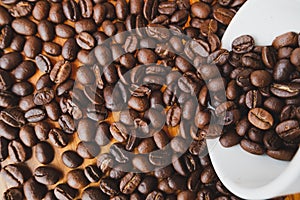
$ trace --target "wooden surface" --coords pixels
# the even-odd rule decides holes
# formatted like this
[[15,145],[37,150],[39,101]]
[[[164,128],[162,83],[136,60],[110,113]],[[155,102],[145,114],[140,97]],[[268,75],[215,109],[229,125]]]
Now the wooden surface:
[[[55,148],[55,157],[53,161],[50,165],[55,167],[59,169],[66,175],[71,169],[65,167],[61,160],[61,155],[64,151],[69,150],[76,150],[76,145],[80,142],[77,136],[77,132],[76,134],[75,132],[69,144],[64,148]],[[35,149],[34,147],[33,149],[33,154],[31,159],[27,161],[26,162],[26,163],[32,171],[33,170],[38,167],[42,165],[36,160],[34,155]],[[0,177],[0,198],[2,198],[2,196],[7,187],[6,183],[1,174]],[[84,163],[78,168],[83,168],[88,165],[96,163],[96,159],[84,159]],[[74,62],[72,62],[73,67],[72,74],[73,79],[76,71],[76,69],[82,64],[77,61],[77,60]],[[34,84],[35,84],[38,78],[42,73],[38,71],[37,72],[29,81]],[[296,195],[292,195],[287,197],[286,199],[289,200],[300,200],[300,194]],[[43,53],[51,58],[53,64],[58,60],[63,60],[62,56],[56,57],[52,57],[43,52]],[[55,38],[54,42],[55,42],[62,45],[64,43],[65,39],[57,38]],[[6,164],[14,163],[8,158],[3,162],[2,163],[2,167],[8,165]],[[59,181],[56,185],[60,183],[65,183],[66,181],[66,176],[64,176],[64,178]],[[101,152],[103,153],[107,150],[107,146],[102,148]],[[74,25],[74,23],[69,21],[65,24],[68,24],[72,26]],[[37,21],[32,18],[30,19],[36,23],[38,23]],[[97,183],[93,183],[88,186],[97,185]],[[12,51],[10,49],[6,49],[5,53],[6,52]],[[50,186],[49,189],[52,189],[56,186]],[[195,0],[191,0],[192,2]],[[49,139],[48,142],[50,143]],[[101,30],[101,28],[98,29]],[[0,4],[1,6],[1,1]]]

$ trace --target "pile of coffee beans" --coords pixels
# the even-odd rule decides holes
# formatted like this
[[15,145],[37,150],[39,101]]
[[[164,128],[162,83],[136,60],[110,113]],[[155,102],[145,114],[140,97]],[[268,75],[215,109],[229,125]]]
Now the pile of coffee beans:
[[[225,93],[220,93],[234,67],[226,64],[229,57],[229,51],[220,49],[220,39],[234,15],[246,0],[204,0],[192,2],[188,0],[165,1],[153,0],[119,0],[115,1],[99,0],[43,0],[37,1],[1,0],[0,5],[0,160],[2,195],[4,200],[18,200],[22,199],[35,200],[64,200],[79,199],[86,200],[105,199],[118,200],[163,199],[167,200],[204,199],[240,199],[230,193],[218,179],[210,162],[207,152],[205,138],[220,136],[225,121],[226,131],[230,120],[236,122],[241,118],[235,118],[239,110],[231,105],[240,93],[234,90],[236,97],[231,102],[218,106],[227,101]],[[289,46],[281,52],[286,56],[293,46]],[[289,104],[297,99],[288,98]],[[223,76],[228,78],[218,77],[220,71]]]
[[214,109],[217,116],[220,110],[226,110],[226,121],[220,141],[223,146],[228,147],[238,144],[245,150],[253,154],[261,155],[266,153],[270,157],[281,160],[291,160],[298,149],[300,142],[300,40],[300,34],[293,32],[287,32],[275,38],[271,46],[255,46],[255,41],[251,36],[247,35],[240,36],[232,42],[232,52],[227,52],[223,63],[220,64],[224,74],[224,81],[226,85],[226,93],[227,101],[219,105]]

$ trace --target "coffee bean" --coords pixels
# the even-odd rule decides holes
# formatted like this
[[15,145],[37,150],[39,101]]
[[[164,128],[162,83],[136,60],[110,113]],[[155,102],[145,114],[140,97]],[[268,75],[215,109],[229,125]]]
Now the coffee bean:
[[56,24],[55,31],[55,32],[58,37],[65,38],[70,38],[74,36],[75,35],[75,31],[74,28],[66,24],[58,24],[57,26]]
[[287,59],[280,59],[275,65],[273,71],[273,76],[274,80],[279,82],[286,81],[288,80],[289,76],[294,70],[294,66],[292,66],[291,62]]
[[75,151],[67,150],[69,151],[65,151],[62,155],[61,158],[65,166],[69,167],[70,168],[76,168],[80,166],[83,162],[83,160]]
[[22,199],[24,198],[23,194],[20,189],[16,188],[10,188],[6,190],[3,195],[3,200],[13,200]]
[[290,60],[293,65],[299,68],[300,66],[300,58],[299,56],[300,48],[296,48],[296,50],[295,48],[291,54],[290,59]]
[[25,2],[21,1],[22,2],[19,2],[11,8],[10,7],[9,11],[11,15],[12,16],[16,18],[24,17],[30,14],[32,10],[32,6],[29,2]]
[[279,36],[278,36],[273,40],[272,45],[273,46],[277,49],[279,49],[279,48],[287,46],[294,47],[297,45],[298,41],[297,41],[298,39],[297,34],[294,32],[288,32],[283,34]]
[[81,16],[84,18],[90,18],[92,17],[93,9],[93,4],[92,0],[81,0],[78,2],[81,13]]
[[54,150],[52,146],[49,143],[45,142],[41,142],[37,144],[35,148],[35,154],[36,158],[40,163],[44,164],[48,164],[53,161],[54,157]]
[[275,96],[283,98],[294,97],[298,95],[300,91],[299,86],[300,85],[292,83],[288,84],[281,84],[275,83],[271,85],[270,90]]
[[69,1],[64,1],[62,5],[63,9],[63,12],[67,19],[74,22],[78,20],[80,17],[79,7],[77,3],[73,0],[67,0]]
[[9,26],[8,25],[4,26],[1,30],[0,35],[0,49],[4,49],[8,47],[10,46],[8,45],[10,45],[13,38],[13,29]]
[[2,171],[2,175],[7,184],[7,186],[11,188],[14,187],[18,187],[24,184],[28,179],[30,175],[30,172],[28,175],[28,169],[21,165],[12,164],[8,164],[10,165],[5,166]]
[[28,36],[35,35],[36,31],[37,33],[37,28],[35,23],[30,20],[26,18],[18,18],[12,21],[12,27],[15,31],[15,32],[19,34]]
[[54,83],[59,84],[65,81],[69,76],[71,72],[71,67],[72,69],[71,63],[68,61],[58,61],[54,66],[50,73],[50,78]]
[[260,155],[264,154],[265,151],[262,145],[251,141],[246,139],[242,139],[240,143],[241,147],[246,151],[253,154]]
[[250,110],[248,114],[248,119],[250,123],[256,127],[261,129],[263,130],[267,130],[271,128],[273,126],[274,122],[273,116],[265,110],[261,108],[254,108]]
[[69,140],[67,136],[61,129],[54,128],[50,130],[49,135],[49,139],[52,144],[58,147],[62,148],[66,146],[67,146],[67,145],[69,141]]
[[49,13],[50,7],[50,5],[48,1],[40,1],[36,3],[32,11],[32,14],[35,19],[39,21],[47,18]]
[[49,11],[49,20],[54,23],[58,23],[57,24],[61,23],[65,21],[65,16],[63,11],[63,7],[62,4],[58,3],[52,3]]
[[148,172],[153,171],[154,167],[149,161],[148,156],[138,155],[140,156],[135,156],[132,160],[132,164],[135,168],[143,173],[147,173]]
[[288,142],[292,142],[293,141],[295,142],[299,140],[300,133],[299,128],[299,124],[297,120],[286,120],[288,121],[284,121],[278,124],[275,129],[276,133],[284,140]]
[[79,51],[79,48],[77,44],[75,39],[74,38],[70,38],[66,40],[62,47],[62,53],[61,53],[64,59],[68,60],[69,61],[74,61],[76,59],[78,51]]
[[86,167],[85,166],[84,173],[87,179],[91,182],[98,182],[100,179],[102,174],[99,168],[95,165],[90,165]]
[[181,119],[181,112],[182,112],[180,107],[176,106],[172,106],[167,112],[166,117],[166,122],[168,126],[170,126],[174,127],[178,125]]
[[267,155],[275,159],[286,161],[288,161],[292,160],[292,159],[295,154],[295,150],[293,149],[281,149],[279,150],[267,150]]
[[12,18],[8,11],[2,6],[0,8],[0,14],[1,12],[0,17],[0,26],[3,26],[9,24],[12,20]]
[[251,36],[247,35],[244,35],[237,38],[232,42],[232,46],[233,52],[240,54],[246,53],[251,51],[254,47],[254,40]]
[[0,58],[0,68],[1,68],[5,70],[11,70],[17,67],[22,61],[22,55],[20,53],[16,52],[10,52],[12,53],[8,53],[4,55]]
[[23,189],[26,199],[30,199],[35,200],[42,199],[46,194],[48,190],[46,186],[45,185],[38,182],[33,178],[32,178],[25,182]]
[[112,179],[104,178],[100,180],[100,188],[102,192],[109,196],[114,196],[118,195],[119,191],[117,184],[114,183],[116,182]]
[[15,35],[12,40],[10,44],[10,48],[15,51],[17,52],[22,51],[26,40],[25,37],[24,37],[20,35]]
[[265,70],[255,70],[257,71],[253,71],[250,76],[250,80],[253,85],[257,87],[265,87],[269,85],[271,83],[272,79],[271,74]]
[[82,194],[82,200],[90,200],[105,199],[106,197],[98,187],[89,187],[85,189]]
[[54,39],[55,35],[54,28],[53,24],[49,21],[45,20],[42,20],[38,25],[37,30],[38,28],[38,32],[40,36],[43,41],[50,41]]
[[221,142],[222,146],[227,147],[231,147],[239,143],[241,139],[241,138],[236,132],[232,130],[222,134],[220,138],[220,144]]
[[205,3],[201,2],[197,2],[191,5],[191,9],[192,15],[193,15],[201,19],[204,19],[208,17],[211,11],[211,9],[209,5]]
[[62,183],[62,184],[57,185],[54,190],[55,197],[58,199],[66,200],[70,200],[75,199],[78,194],[78,190],[74,189],[66,184]]
[[42,49],[42,43],[41,39],[35,36],[32,36],[28,37],[28,38],[25,43],[24,48],[23,50],[26,57],[33,59],[40,53],[41,53]]
[[35,180],[42,184],[49,185],[53,185],[57,183],[61,177],[61,172],[55,168],[48,166],[40,166],[34,170],[33,177],[34,175]]
[[133,193],[136,188],[137,188],[140,183],[142,178],[140,174],[128,173],[121,179],[120,186],[120,191],[124,194],[129,194]]
[[164,199],[164,197],[162,193],[157,191],[152,191],[154,192],[149,193],[146,198],[146,200],[163,199]]
[[46,53],[49,55],[54,56],[59,56],[61,53],[62,49],[60,45],[54,42],[45,42],[43,48],[43,49],[45,52]]
[[159,2],[155,0],[147,0],[144,5],[143,10],[144,17],[148,20],[152,20],[156,15],[158,10],[158,6]]
[[84,171],[81,169],[75,169],[69,172],[68,171],[67,178],[67,182],[69,186],[76,189],[80,189],[84,187],[89,184],[89,182],[85,176]]
[[79,34],[81,32],[85,32],[92,33],[96,31],[97,27],[94,21],[90,19],[82,19],[80,20],[75,23],[75,31]]

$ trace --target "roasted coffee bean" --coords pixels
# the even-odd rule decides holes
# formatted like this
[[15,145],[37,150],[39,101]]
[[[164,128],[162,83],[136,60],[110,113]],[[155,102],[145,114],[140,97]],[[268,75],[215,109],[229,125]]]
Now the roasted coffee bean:
[[0,25],[1,27],[8,24],[12,21],[12,18],[8,11],[2,6],[0,6],[0,14],[1,12],[0,17]]
[[292,142],[292,141],[296,142],[299,141],[300,131],[299,126],[299,122],[296,120],[286,120],[288,121],[284,121],[278,124],[275,129],[276,133],[284,140],[288,142]]
[[90,19],[82,19],[80,20],[75,23],[75,31],[79,34],[81,32],[85,32],[92,33],[96,31],[97,27],[94,21]]
[[37,90],[41,90],[45,88],[50,88],[54,85],[50,78],[50,75],[48,74],[43,74],[43,75],[39,77],[36,83],[36,88]]
[[211,7],[207,4],[203,2],[197,2],[191,5],[191,9],[192,15],[193,15],[201,19],[204,19],[208,17],[211,11]]
[[82,17],[85,18],[90,18],[92,17],[93,9],[93,4],[92,0],[81,0],[78,2],[81,14]]
[[56,198],[59,199],[66,200],[70,200],[75,199],[78,194],[78,190],[74,189],[68,185],[63,183],[64,184],[60,184],[55,187],[54,192]]
[[0,85],[0,89],[3,90],[7,90],[12,86],[14,81],[13,80],[9,73],[7,71],[3,70],[0,69],[0,80],[1,78]]
[[0,160],[1,162],[5,160],[8,156],[8,145],[9,141],[3,137],[0,137]]
[[272,45],[273,46],[277,49],[281,48],[282,47],[290,46],[291,47],[295,47],[297,45],[298,41],[297,42],[298,38],[298,37],[296,33],[294,32],[288,32],[283,34],[279,36],[278,36],[273,40]]
[[54,195],[54,190],[49,190],[46,195],[45,194],[44,200],[56,200],[55,193]]
[[296,152],[294,149],[280,149],[278,150],[267,150],[267,155],[275,159],[286,161],[291,161],[294,156]]
[[[82,67],[79,67],[76,73],[77,79],[75,80],[77,80],[83,85],[89,85],[93,83],[94,83],[95,79],[95,77],[92,71],[89,67],[85,66],[80,66]],[[93,88],[90,88],[88,89],[93,90]]]
[[10,52],[12,53],[8,53],[4,55],[0,58],[0,68],[1,68],[5,70],[11,70],[17,67],[22,61],[22,55],[20,53],[16,52]]
[[79,47],[81,47],[83,49],[87,50],[91,50],[95,45],[95,38],[94,40],[93,36],[86,32],[80,32],[78,36],[77,34],[76,41]]
[[10,44],[10,48],[13,50],[18,52],[23,50],[24,45],[26,40],[25,37],[24,37],[20,35],[15,35],[12,40]]
[[59,56],[61,53],[62,49],[60,45],[54,42],[45,42],[43,47],[43,51],[49,55],[54,56]]
[[228,24],[230,23],[232,19],[235,14],[236,13],[231,10],[226,8],[220,7],[216,9],[213,12],[213,16],[216,20],[222,24],[226,25],[230,25]]
[[97,25],[101,25],[101,23],[105,20],[106,14],[107,10],[106,12],[106,7],[102,4],[96,4],[93,8],[93,18],[95,22]]
[[39,142],[35,147],[35,156],[38,161],[43,164],[49,164],[54,158],[54,150],[52,146],[49,143],[45,142]]
[[61,157],[63,164],[64,162],[64,165],[70,168],[76,168],[80,166],[83,162],[83,160],[75,151],[67,150],[69,151],[65,151],[62,155]]
[[32,15],[35,19],[39,21],[47,18],[49,13],[50,7],[50,3],[47,1],[40,1],[36,3],[32,11]]
[[277,60],[276,51],[272,46],[265,46],[264,48],[263,46],[262,53],[262,60],[265,66],[268,68],[272,69],[274,66]]
[[26,57],[33,59],[40,53],[41,53],[42,49],[42,43],[41,39],[35,36],[31,36],[29,37],[28,37],[25,43],[24,48],[23,50]]
[[15,140],[14,140],[10,142],[8,148],[9,155],[11,160],[17,163],[19,162],[23,162],[27,160],[31,157],[31,149],[30,149],[25,146],[20,142]]
[[55,35],[54,28],[53,24],[49,21],[45,20],[42,20],[38,25],[37,30],[38,28],[38,32],[40,36],[43,41],[50,41],[54,39]]
[[49,20],[54,23],[58,24],[64,22],[66,18],[63,11],[63,7],[62,4],[58,3],[52,3],[49,11]]
[[106,178],[104,178],[100,180],[100,188],[102,192],[109,196],[115,196],[119,194],[119,191],[118,186],[119,185],[115,184],[115,180]]
[[100,179],[102,174],[99,168],[95,165],[90,165],[86,167],[85,166],[84,173],[87,179],[91,182],[98,182]]
[[32,178],[25,182],[23,189],[26,199],[30,199],[35,200],[42,199],[46,194],[48,190],[46,185],[42,184],[38,182],[33,178]]
[[296,50],[295,48],[291,54],[290,59],[290,60],[293,65],[299,68],[300,66],[300,58],[299,56],[300,48],[296,48]]
[[23,126],[26,122],[24,116],[24,115],[19,109],[15,108],[9,108],[11,109],[6,109],[1,111],[0,114],[0,119],[8,125],[14,127],[19,127]]
[[13,29],[9,26],[8,25],[4,26],[1,30],[0,35],[0,49],[4,49],[8,47],[10,46],[8,45],[10,45],[13,38]]
[[268,131],[264,134],[263,138],[263,142],[265,146],[268,150],[278,150],[283,144],[283,143],[279,136],[273,131]]
[[283,98],[295,97],[296,96],[300,93],[299,85],[297,84],[292,83],[288,84],[283,84],[275,83],[271,85],[270,89],[271,93],[272,93],[276,96]]
[[288,59],[280,59],[275,65],[273,71],[273,76],[274,80],[280,82],[287,81],[289,77],[290,74],[294,71],[294,67]]
[[162,193],[158,191],[154,191],[150,193],[149,193],[146,198],[146,200],[163,199],[164,199],[164,197]]
[[50,78],[54,83],[59,84],[65,81],[69,76],[71,72],[71,67],[72,69],[71,63],[68,61],[58,61],[54,66],[50,73]]
[[152,152],[155,148],[156,147],[153,138],[149,137],[151,138],[146,138],[141,141],[137,147],[138,152],[141,154],[146,154]]
[[75,31],[74,28],[66,24],[58,24],[57,26],[56,24],[55,31],[55,32],[58,37],[65,38],[70,38],[74,36],[75,35]]
[[250,80],[252,84],[253,85],[257,87],[261,87],[260,88],[268,86],[271,83],[272,79],[271,74],[265,70],[255,70],[257,71],[253,71],[250,76]]
[[17,188],[10,188],[6,190],[3,194],[3,200],[13,200],[22,199],[24,198],[23,194],[21,190]]
[[40,166],[34,170],[33,177],[34,175],[35,180],[42,184],[49,185],[53,185],[57,183],[61,177],[61,172],[55,168],[48,166]]
[[44,88],[38,91],[37,92],[34,96],[33,99],[35,104],[38,105],[43,105],[47,104],[51,102],[55,95],[54,91],[52,89],[46,88]]
[[[108,144],[110,140],[111,136],[110,133],[110,129],[109,124],[105,122],[102,122],[98,124],[96,131],[95,141],[96,141],[98,145],[103,146]],[[88,137],[91,135],[84,136],[86,135],[80,135],[79,137],[83,139],[92,139],[92,137]]]
[[13,187],[18,187],[24,184],[27,179],[29,178],[30,174],[31,173],[27,174],[28,173],[28,169],[21,165],[12,164],[8,164],[10,165],[5,166],[2,171],[2,175],[8,187],[12,188]]
[[35,35],[36,31],[37,33],[37,28],[35,23],[30,20],[26,18],[18,18],[12,21],[12,27],[15,31],[15,32],[19,34],[28,36]]
[[132,165],[138,170],[143,173],[147,173],[148,172],[153,171],[154,167],[149,161],[148,156],[144,155],[137,155],[139,156],[135,156],[132,160]]
[[38,139],[35,134],[34,129],[31,125],[27,125],[23,126],[20,130],[19,135],[20,139],[23,143],[24,144],[29,147],[32,147],[37,144],[38,140]]
[[[36,71],[36,66],[34,62],[27,60],[19,64],[12,72],[13,76],[17,79],[20,80],[24,80],[28,79],[34,75]],[[2,73],[1,70],[0,73]]]
[[91,159],[95,157],[99,154],[100,150],[100,148],[98,144],[94,142],[79,142],[77,146],[76,151],[82,158]]
[[174,105],[174,106],[171,107],[167,112],[166,117],[166,121],[167,125],[174,127],[178,125],[180,122],[181,118],[181,114],[182,112],[180,107]]
[[129,194],[133,193],[136,188],[137,188],[140,183],[142,179],[141,175],[140,174],[128,173],[121,179],[120,186],[120,191],[124,194]]
[[21,81],[23,82],[18,82],[12,85],[11,91],[15,94],[19,96],[26,96],[30,94],[32,94],[33,90],[34,90],[33,86],[30,82],[26,81]]
[[114,156],[115,160],[119,163],[127,163],[129,160],[129,156],[127,152],[124,148],[121,143],[114,143],[110,148],[110,153]]
[[244,35],[237,38],[232,42],[232,46],[233,52],[240,54],[246,53],[251,51],[254,47],[254,39],[249,35]]
[[106,197],[106,195],[97,187],[89,187],[85,189],[82,194],[82,200],[90,200],[105,199]]
[[24,114],[26,115],[24,115],[27,121],[30,122],[38,122],[42,120],[46,117],[46,115],[45,111],[39,108],[33,108],[29,110]]
[[246,139],[242,139],[244,140],[241,140],[240,144],[243,149],[248,152],[253,154],[260,155],[264,154],[265,150],[263,146],[262,145],[251,141]]
[[159,2],[155,0],[146,0],[143,9],[143,13],[145,18],[150,21],[156,16],[158,9]]
[[69,186],[76,189],[80,189],[84,187],[89,184],[89,182],[85,176],[84,171],[81,169],[75,169],[67,173],[67,182]]
[[78,20],[80,17],[79,7],[77,3],[73,0],[69,0],[67,1],[63,1],[62,8],[63,6],[63,12],[67,19],[74,22]]
[[[78,136],[81,141],[91,141],[95,138],[96,132],[96,127],[95,123],[91,120],[86,118],[87,119],[81,119],[78,124],[77,129]],[[97,131],[98,134],[98,131],[100,124],[99,125]],[[97,143],[97,141],[99,140],[95,139]],[[101,129],[102,130],[101,132],[105,130]],[[108,128],[107,129],[108,131]]]
[[250,110],[248,114],[248,119],[250,123],[256,127],[261,129],[263,130],[267,130],[271,128],[273,126],[274,122],[273,116],[265,110],[261,108],[254,108]]
[[63,83],[59,84],[56,89],[56,92],[58,96],[60,96],[67,93],[73,88],[74,84],[74,80],[73,79],[69,79]]
[[40,71],[43,72],[48,73],[50,72],[52,68],[52,64],[49,58],[46,56],[42,54],[40,54],[35,57],[36,64]]
[[146,176],[141,182],[138,187],[138,191],[142,193],[143,194],[148,194],[156,188],[157,184],[157,179],[155,177],[151,176]]
[[220,144],[221,142],[222,146],[227,147],[231,147],[239,143],[241,139],[241,138],[236,132],[232,130],[222,134],[220,138]]
[[34,127],[35,134],[37,138],[41,141],[43,141],[47,139],[48,139],[48,135],[50,130],[50,124],[45,121],[40,121],[42,122],[37,122]]
[[76,42],[75,38],[70,38],[66,40],[62,47],[62,51],[61,56],[62,54],[63,58],[69,61],[74,61],[76,59],[78,51],[79,51],[79,48]]
[[67,136],[62,130],[57,128],[54,128],[50,130],[49,135],[49,139],[52,144],[58,147],[62,148],[66,146],[67,146],[67,145],[69,141],[69,140]]

